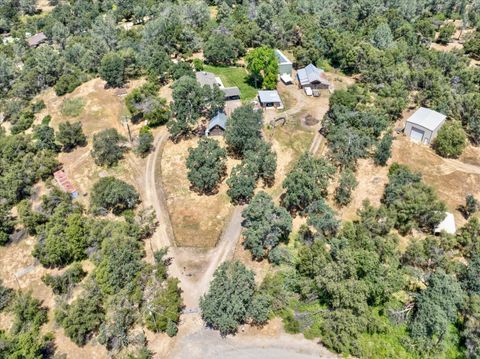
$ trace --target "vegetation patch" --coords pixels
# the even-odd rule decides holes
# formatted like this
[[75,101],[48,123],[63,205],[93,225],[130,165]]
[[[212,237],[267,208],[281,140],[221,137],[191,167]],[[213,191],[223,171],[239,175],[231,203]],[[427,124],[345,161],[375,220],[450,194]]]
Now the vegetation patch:
[[62,103],[61,108],[60,110],[62,115],[70,117],[75,117],[79,116],[82,112],[86,104],[85,100],[81,98],[73,98],[71,99],[65,99]]
[[211,72],[220,77],[225,87],[239,87],[241,94],[241,100],[247,101],[253,99],[257,96],[257,90],[249,82],[249,75],[246,70],[242,67],[224,67],[208,65],[204,65],[204,71]]

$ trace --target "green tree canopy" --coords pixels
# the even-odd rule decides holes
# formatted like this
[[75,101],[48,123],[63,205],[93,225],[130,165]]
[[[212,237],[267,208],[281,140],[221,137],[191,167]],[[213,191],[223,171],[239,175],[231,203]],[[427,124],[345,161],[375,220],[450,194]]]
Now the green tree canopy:
[[438,134],[434,141],[434,149],[440,156],[450,158],[456,158],[460,156],[467,145],[466,135],[460,123],[456,122],[446,122],[438,132]]
[[266,46],[262,46],[248,52],[245,58],[247,64],[247,68],[251,74],[256,87],[261,87],[267,89],[275,89],[276,87],[278,70],[278,60],[273,49]]
[[194,188],[202,193],[212,193],[216,188],[225,174],[226,170],[226,150],[220,147],[219,142],[210,138],[205,138],[200,140],[198,146],[195,148],[189,148],[189,154],[186,163],[188,171],[187,176],[193,188]]
[[244,105],[234,110],[230,118],[227,122],[225,133],[225,139],[230,151],[234,152],[236,155],[242,157],[246,151],[255,149],[261,137],[262,119],[262,113],[253,109],[252,105]]
[[91,154],[94,159],[96,164],[100,166],[105,166],[110,167],[116,165],[123,157],[125,149],[122,144],[126,139],[118,133],[117,129],[112,128],[108,129],[105,129],[97,133],[93,136],[93,147]]
[[253,259],[261,260],[270,254],[273,249],[281,242],[286,242],[292,228],[292,220],[288,212],[283,208],[275,206],[271,197],[263,191],[256,194],[242,213],[244,220],[241,226],[245,229],[243,233],[244,239],[243,246],[251,251]]
[[100,178],[93,186],[90,201],[92,211],[96,213],[101,213],[105,211],[111,211],[115,214],[119,214],[128,209],[131,209],[135,207],[139,201],[139,195],[133,186],[121,180],[111,176]]

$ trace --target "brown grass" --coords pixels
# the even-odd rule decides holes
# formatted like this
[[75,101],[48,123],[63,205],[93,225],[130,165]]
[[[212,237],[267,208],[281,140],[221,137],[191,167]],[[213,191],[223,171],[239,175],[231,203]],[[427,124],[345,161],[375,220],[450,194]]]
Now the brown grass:
[[[224,224],[232,208],[226,192],[228,188],[224,180],[219,187],[218,193],[214,195],[201,195],[190,190],[190,183],[187,178],[186,159],[188,155],[188,148],[197,146],[198,138],[194,138],[175,144],[169,141],[165,146],[161,164],[162,178],[167,200],[168,207],[176,242],[179,246],[198,247],[214,247],[221,235]],[[238,161],[229,159],[227,163],[227,173],[230,174],[231,169]],[[218,138],[223,145],[223,138]]]

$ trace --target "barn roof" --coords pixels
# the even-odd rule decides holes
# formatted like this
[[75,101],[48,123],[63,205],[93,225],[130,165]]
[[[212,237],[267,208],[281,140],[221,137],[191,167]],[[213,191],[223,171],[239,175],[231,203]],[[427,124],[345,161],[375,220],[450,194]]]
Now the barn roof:
[[261,103],[281,103],[281,100],[277,90],[261,90],[259,91],[258,92],[258,96]]
[[422,107],[415,111],[415,112],[407,121],[407,122],[421,126],[431,131],[435,130],[443,123],[447,116],[433,110]]
[[275,52],[276,57],[278,58],[279,64],[292,64],[292,63],[280,50],[276,49]]
[[313,64],[309,64],[304,68],[298,70],[297,73],[298,80],[300,81],[301,85],[307,85],[316,82],[325,83],[323,84],[329,85],[329,82],[325,75],[323,70],[318,68],[314,65]]
[[237,96],[240,97],[240,91],[238,87],[226,87],[221,89],[224,93],[226,98],[227,97],[233,97]]
[[226,114],[222,112],[218,112],[216,116],[213,117],[210,121],[208,125],[207,132],[210,132],[214,127],[218,126],[225,130],[226,126],[227,118]]

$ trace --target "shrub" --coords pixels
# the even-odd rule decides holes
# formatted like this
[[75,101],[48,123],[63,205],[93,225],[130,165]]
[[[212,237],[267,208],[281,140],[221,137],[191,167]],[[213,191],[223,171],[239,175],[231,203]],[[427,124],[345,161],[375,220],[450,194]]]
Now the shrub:
[[435,150],[440,156],[448,158],[457,158],[460,156],[467,145],[466,135],[460,123],[451,121],[445,124],[439,131],[437,136],[434,141],[433,145]]
[[65,294],[69,292],[76,284],[80,283],[87,274],[82,268],[81,263],[75,263],[62,274],[56,276],[48,274],[42,276],[42,280],[44,283],[52,288],[53,293],[58,294]]

